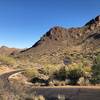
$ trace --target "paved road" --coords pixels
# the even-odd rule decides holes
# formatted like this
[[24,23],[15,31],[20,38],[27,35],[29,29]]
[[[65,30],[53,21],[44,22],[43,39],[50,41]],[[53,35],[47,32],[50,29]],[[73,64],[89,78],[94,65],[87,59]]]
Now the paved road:
[[41,87],[37,88],[33,88],[32,92],[35,91],[38,95],[42,95],[46,97],[51,100],[58,100],[55,98],[59,95],[64,95],[67,99],[65,100],[100,100],[100,87],[87,87],[89,86],[85,87],[81,87],[73,86],[70,86],[66,87],[53,87],[55,88],[49,87],[47,87],[43,88],[45,87],[41,88],[43,87],[39,88]]
[[5,90],[10,91],[11,89],[10,83],[8,79],[9,76],[16,73],[23,71],[24,70],[18,70],[10,72],[0,75],[0,91],[4,91]]

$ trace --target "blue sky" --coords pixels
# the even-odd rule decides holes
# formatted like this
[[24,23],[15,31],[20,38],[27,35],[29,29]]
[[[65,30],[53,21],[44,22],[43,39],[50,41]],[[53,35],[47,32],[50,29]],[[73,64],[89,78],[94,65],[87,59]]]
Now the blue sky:
[[0,0],[0,46],[3,45],[5,45],[11,47],[24,48],[32,46],[42,35],[52,27],[55,26],[71,27],[77,27],[82,26],[88,21],[96,16],[100,14],[100,0]]

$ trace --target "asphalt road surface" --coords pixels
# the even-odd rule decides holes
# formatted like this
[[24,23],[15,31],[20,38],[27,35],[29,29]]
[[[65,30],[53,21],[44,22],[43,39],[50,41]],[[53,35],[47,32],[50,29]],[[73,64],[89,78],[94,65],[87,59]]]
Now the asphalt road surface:
[[11,90],[11,86],[9,81],[8,78],[10,75],[23,71],[21,70],[16,70],[18,71],[13,71],[0,75],[0,91],[10,91]]
[[67,87],[37,87],[39,88],[34,87],[32,91],[32,92],[35,91],[38,95],[42,95],[47,98],[51,100],[58,100],[56,98],[59,96],[57,95],[64,96],[66,97],[66,100],[100,100],[100,87],[95,86],[97,87],[85,86],[82,87],[78,86],[69,86]]

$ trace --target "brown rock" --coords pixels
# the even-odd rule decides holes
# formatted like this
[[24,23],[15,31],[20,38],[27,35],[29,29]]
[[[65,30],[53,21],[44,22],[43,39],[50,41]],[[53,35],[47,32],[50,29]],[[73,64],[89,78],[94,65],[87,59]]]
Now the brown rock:
[[100,21],[100,16],[97,16],[95,19],[95,21]]

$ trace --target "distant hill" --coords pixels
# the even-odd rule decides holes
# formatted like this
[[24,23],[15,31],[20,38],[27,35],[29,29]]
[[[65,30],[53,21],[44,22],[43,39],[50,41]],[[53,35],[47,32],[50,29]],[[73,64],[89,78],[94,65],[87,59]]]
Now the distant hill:
[[1,46],[0,49],[0,55],[11,55],[12,54],[20,51],[20,49],[14,48],[10,48],[6,46]]
[[88,55],[88,53],[91,57],[91,54],[95,54],[100,53],[100,16],[95,17],[97,18],[91,20],[82,27],[76,28],[69,28],[69,29],[57,26],[52,28],[47,32],[43,36],[40,40],[35,43],[32,47],[23,51],[22,51],[18,54],[15,56],[21,59],[27,59],[31,61],[31,62],[42,63],[63,63],[64,59],[69,58],[69,57],[72,58],[74,54],[79,55]]

